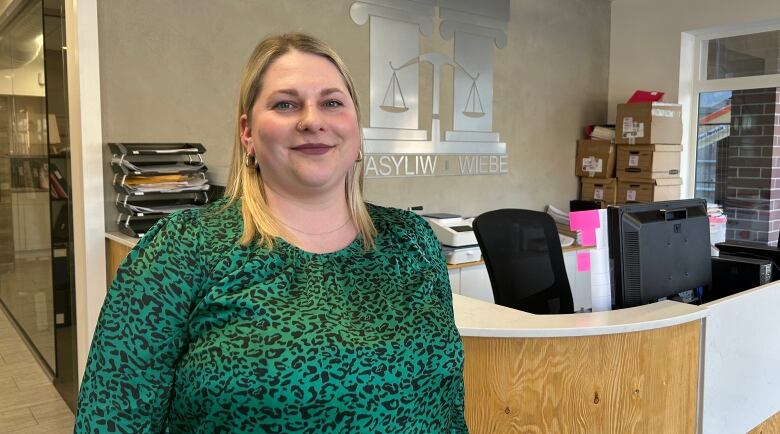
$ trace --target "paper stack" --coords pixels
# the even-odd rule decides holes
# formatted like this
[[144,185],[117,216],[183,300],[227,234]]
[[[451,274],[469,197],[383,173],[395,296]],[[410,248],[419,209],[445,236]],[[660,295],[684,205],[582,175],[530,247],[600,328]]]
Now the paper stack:
[[577,231],[581,236],[582,246],[590,249],[577,251],[577,272],[590,272],[591,288],[591,302],[592,312],[611,310],[611,281],[609,263],[607,216],[607,210],[603,209],[593,210],[570,212],[571,229]]
[[612,303],[611,290],[611,281],[609,265],[609,255],[607,221],[607,209],[601,209],[593,211],[598,213],[599,227],[595,228],[596,246],[590,250],[591,260],[591,293],[592,309],[594,312],[611,310]]
[[596,140],[601,140],[614,141],[615,137],[615,131],[614,126],[595,126],[590,134],[590,138]]

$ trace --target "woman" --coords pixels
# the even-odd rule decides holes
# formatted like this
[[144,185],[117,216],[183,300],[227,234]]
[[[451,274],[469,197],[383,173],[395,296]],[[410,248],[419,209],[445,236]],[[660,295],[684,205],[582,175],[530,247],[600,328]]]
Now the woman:
[[447,271],[438,243],[424,221],[412,213],[365,204],[362,198],[362,158],[358,100],[350,75],[338,55],[324,43],[305,34],[288,34],[267,38],[257,46],[245,70],[240,93],[237,136],[226,199],[205,208],[176,213],[150,230],[121,266],[107,296],[95,334],[79,398],[76,432],[117,432],[290,433],[299,432],[422,433],[467,432],[463,416],[462,346],[454,322]]

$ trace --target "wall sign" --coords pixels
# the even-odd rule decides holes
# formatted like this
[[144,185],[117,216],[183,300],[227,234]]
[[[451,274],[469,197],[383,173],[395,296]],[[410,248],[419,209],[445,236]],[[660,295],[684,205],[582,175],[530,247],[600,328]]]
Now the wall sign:
[[[492,129],[493,111],[493,47],[505,48],[509,11],[509,0],[485,0],[478,2],[463,0],[358,0],[351,5],[350,14],[353,21],[361,26],[368,23],[370,35],[370,90],[369,127],[364,129],[367,177],[388,177],[503,174],[508,172],[506,145]],[[433,66],[431,126],[425,129],[419,127],[419,64],[425,62]],[[450,67],[453,71],[453,130],[441,133],[440,112],[441,70]],[[453,57],[437,52],[420,53],[420,35],[431,36],[433,32],[434,11],[438,5],[439,19],[438,30],[442,38],[454,41]]]

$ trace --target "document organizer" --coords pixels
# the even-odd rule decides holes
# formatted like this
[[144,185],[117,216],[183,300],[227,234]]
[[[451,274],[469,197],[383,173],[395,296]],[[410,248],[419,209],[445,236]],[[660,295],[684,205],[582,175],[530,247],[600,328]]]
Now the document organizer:
[[137,217],[120,214],[117,219],[118,228],[123,233],[132,237],[140,238],[159,221],[161,217],[150,215]]
[[115,207],[121,213],[131,216],[159,215],[162,217],[174,211],[193,208],[206,204],[209,200],[207,192],[204,191],[200,192],[191,192],[171,193],[164,196],[158,195],[132,195],[118,194],[115,201]]
[[[112,183],[114,190],[118,193],[133,196],[139,196],[156,193],[165,194],[184,192],[208,191],[210,186],[204,172],[198,172],[193,174],[169,174],[161,176],[151,176],[135,177],[115,174]],[[181,178],[175,181],[160,179],[164,176],[167,177],[176,176]]]
[[116,208],[119,212],[117,223],[120,231],[134,237],[141,237],[158,221],[175,211],[196,208],[208,202],[208,196],[206,192],[196,192],[171,193],[164,196],[156,195],[126,195],[118,194],[115,203]]
[[112,185],[117,194],[114,205],[118,211],[117,224],[120,231],[134,237],[141,237],[158,221],[175,211],[194,208],[201,206],[209,201],[208,191],[210,187],[206,176],[207,168],[202,158],[205,148],[200,143],[108,143],[109,148],[112,152],[111,167],[114,174]]
[[115,174],[124,175],[150,176],[176,174],[206,172],[207,168],[200,155],[195,156],[189,155],[147,156],[130,157],[123,155],[119,156],[115,155],[112,159],[111,164],[112,169]]
[[199,143],[109,143],[108,146],[114,155],[185,155],[202,154],[206,152],[205,147]]

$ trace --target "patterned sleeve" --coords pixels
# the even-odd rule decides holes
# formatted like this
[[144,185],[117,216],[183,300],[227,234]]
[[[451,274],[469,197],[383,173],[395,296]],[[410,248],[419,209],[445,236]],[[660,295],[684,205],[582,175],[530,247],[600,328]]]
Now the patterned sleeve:
[[[456,327],[454,320],[454,312],[451,289],[446,261],[437,237],[426,221],[418,216],[417,220],[419,241],[435,271],[435,286],[438,290],[438,295],[443,305],[448,310],[452,320],[451,327]],[[461,372],[456,384],[455,395],[450,402],[452,417],[447,431],[452,434],[467,434],[468,430],[464,416],[464,384]]]
[[108,291],[95,331],[79,396],[75,429],[76,433],[116,432],[123,433],[160,433],[164,428],[176,364],[187,343],[186,330],[187,319],[202,277],[203,267],[199,260],[199,233],[194,213],[175,213],[151,228],[125,259]]
[[450,314],[454,317],[451,288],[446,261],[437,237],[426,221],[422,218],[415,215],[418,240],[424,252],[425,257],[429,262],[435,273],[435,286],[438,296],[445,307],[449,309]]

